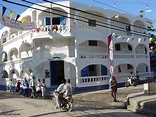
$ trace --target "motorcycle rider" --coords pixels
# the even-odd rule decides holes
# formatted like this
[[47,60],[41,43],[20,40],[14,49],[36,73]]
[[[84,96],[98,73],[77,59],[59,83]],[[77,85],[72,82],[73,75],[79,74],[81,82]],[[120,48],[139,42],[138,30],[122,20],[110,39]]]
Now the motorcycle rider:
[[63,92],[62,94],[63,89],[64,85],[65,87],[66,79],[64,79],[60,82],[62,82],[58,87],[56,90],[59,94],[60,95],[55,95],[56,103],[56,109],[60,108],[61,104],[61,98],[63,98]]
[[136,71],[136,76],[135,76],[137,80],[137,83],[140,84],[140,81],[139,76],[140,78],[138,71]]
[[74,89],[73,85],[70,83],[70,79],[67,79],[65,86],[64,85],[63,90],[64,96],[62,97],[66,98],[67,96],[72,97]]
[[130,72],[130,76],[129,76],[128,80],[130,83],[131,84],[132,84],[133,76],[133,72]]

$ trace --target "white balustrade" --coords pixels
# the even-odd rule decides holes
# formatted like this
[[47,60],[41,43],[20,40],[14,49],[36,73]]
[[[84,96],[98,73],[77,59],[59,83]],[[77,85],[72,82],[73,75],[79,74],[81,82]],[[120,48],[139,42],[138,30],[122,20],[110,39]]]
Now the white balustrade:
[[85,54],[79,54],[79,58],[82,59],[104,59],[108,58],[108,54],[99,54],[101,53],[97,54],[94,53],[90,54],[92,53],[87,53]]

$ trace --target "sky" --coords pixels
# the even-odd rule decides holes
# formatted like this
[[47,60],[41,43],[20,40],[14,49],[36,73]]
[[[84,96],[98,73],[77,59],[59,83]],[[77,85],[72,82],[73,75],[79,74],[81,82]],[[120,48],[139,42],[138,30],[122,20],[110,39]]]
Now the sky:
[[[69,0],[72,2],[77,2],[90,5],[93,6],[97,6],[103,8],[114,10],[124,13],[134,15],[139,15],[141,10],[143,11],[144,17],[152,20],[154,24],[153,25],[155,29],[156,27],[156,14],[155,16],[156,10],[156,0]],[[5,6],[7,9],[5,13],[5,15],[9,14],[10,10],[14,11],[15,13],[15,15],[20,14],[27,8],[19,6],[11,4],[2,0],[0,0],[0,13],[2,13],[2,6]],[[9,0],[7,1],[11,1],[19,3],[28,5],[28,4],[20,0]],[[41,3],[44,1],[42,0],[26,0],[29,1],[37,3]],[[53,2],[58,1],[64,1],[62,0],[48,0]],[[0,25],[0,29],[4,26]]]

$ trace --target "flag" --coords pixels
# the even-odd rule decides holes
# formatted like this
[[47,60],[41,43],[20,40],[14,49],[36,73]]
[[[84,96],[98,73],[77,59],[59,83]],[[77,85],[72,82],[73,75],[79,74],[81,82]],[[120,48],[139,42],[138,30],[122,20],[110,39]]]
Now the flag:
[[20,16],[18,13],[15,20],[15,23]]
[[21,21],[22,23],[22,24],[26,21],[26,17],[23,17]]
[[110,83],[112,79],[113,75],[114,77],[114,72],[113,59],[113,38],[112,34],[108,36],[108,55],[110,62],[110,74],[109,87],[110,89],[111,84]]
[[3,6],[2,9],[2,16],[3,16],[6,10],[6,7]]
[[10,18],[11,20],[15,12],[11,11],[10,12]]

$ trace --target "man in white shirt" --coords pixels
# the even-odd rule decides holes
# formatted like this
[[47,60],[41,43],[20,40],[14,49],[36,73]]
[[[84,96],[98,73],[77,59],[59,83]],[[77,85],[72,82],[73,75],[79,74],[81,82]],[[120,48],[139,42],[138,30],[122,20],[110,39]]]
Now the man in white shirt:
[[36,85],[35,76],[33,76],[31,82],[30,80],[30,85],[29,83],[31,90],[31,98],[35,98],[36,89],[35,88]]
[[56,103],[56,108],[59,108],[61,103],[61,99],[60,98],[64,97],[62,95],[64,94],[61,94],[64,86],[66,82],[66,79],[65,79],[63,80],[62,81],[62,82],[58,87],[56,90],[56,92],[61,93],[59,95],[55,95]]

